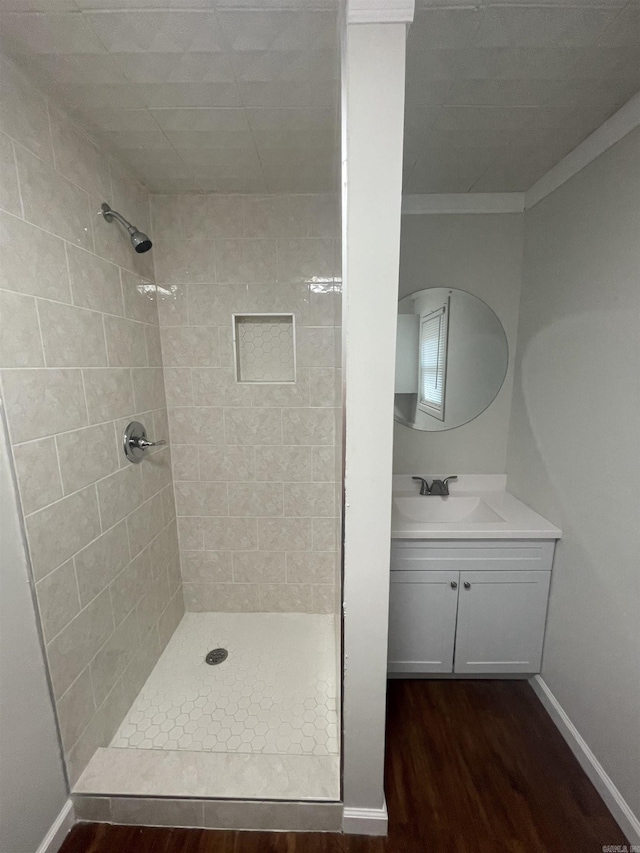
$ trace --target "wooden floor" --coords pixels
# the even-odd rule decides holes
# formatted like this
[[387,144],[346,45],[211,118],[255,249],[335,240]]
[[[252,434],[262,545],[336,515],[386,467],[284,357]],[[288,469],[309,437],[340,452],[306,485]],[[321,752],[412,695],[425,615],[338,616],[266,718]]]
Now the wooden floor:
[[93,824],[77,825],[64,844],[61,853],[592,853],[600,853],[604,845],[626,844],[623,835],[526,682],[513,681],[391,681],[388,689],[388,733],[385,787],[389,812],[389,836],[383,839],[332,834],[239,832],[123,827]]

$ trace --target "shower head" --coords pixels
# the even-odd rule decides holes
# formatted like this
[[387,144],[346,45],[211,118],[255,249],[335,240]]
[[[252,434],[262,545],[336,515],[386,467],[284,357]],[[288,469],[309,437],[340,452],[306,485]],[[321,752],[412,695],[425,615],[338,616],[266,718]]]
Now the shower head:
[[103,216],[108,223],[115,219],[126,228],[129,234],[132,245],[137,253],[143,253],[149,251],[152,247],[152,242],[148,236],[139,230],[125,219],[121,214],[111,209],[109,205],[105,202],[101,206]]

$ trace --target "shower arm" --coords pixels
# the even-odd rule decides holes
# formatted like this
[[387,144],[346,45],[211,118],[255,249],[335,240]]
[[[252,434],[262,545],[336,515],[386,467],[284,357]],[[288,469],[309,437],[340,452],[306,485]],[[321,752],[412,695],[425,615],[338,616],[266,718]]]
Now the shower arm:
[[133,234],[137,231],[136,227],[126,220],[122,215],[110,208],[110,207],[106,202],[101,205],[103,216],[107,222],[111,222],[115,218],[119,223],[125,227],[129,234]]

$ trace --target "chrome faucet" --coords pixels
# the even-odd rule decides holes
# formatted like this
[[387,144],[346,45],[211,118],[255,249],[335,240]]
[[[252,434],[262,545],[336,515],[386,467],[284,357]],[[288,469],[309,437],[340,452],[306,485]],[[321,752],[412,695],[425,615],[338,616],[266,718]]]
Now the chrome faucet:
[[426,479],[419,477],[412,477],[412,479],[421,483],[420,490],[420,496],[450,496],[448,483],[452,480],[457,480],[457,476],[450,476],[442,480],[438,479],[434,479],[430,487]]

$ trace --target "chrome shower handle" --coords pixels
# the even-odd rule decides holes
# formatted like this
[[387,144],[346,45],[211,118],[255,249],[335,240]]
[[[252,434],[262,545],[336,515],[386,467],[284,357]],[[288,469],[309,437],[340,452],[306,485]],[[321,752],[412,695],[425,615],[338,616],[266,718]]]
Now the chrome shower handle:
[[128,424],[123,433],[123,449],[126,457],[130,462],[135,463],[141,462],[145,455],[144,451],[148,448],[152,447],[163,446],[167,444],[166,440],[162,439],[157,441],[148,441],[145,426],[138,421],[133,421]]

